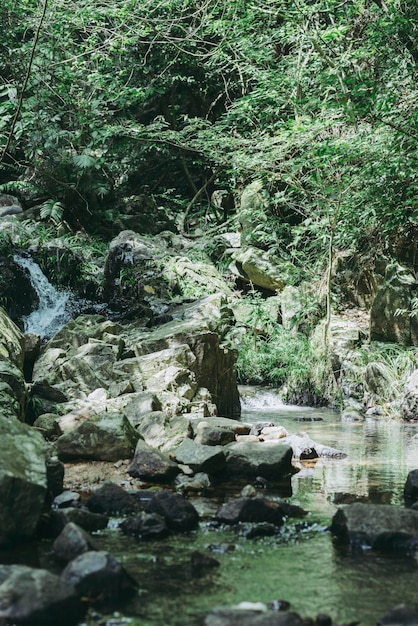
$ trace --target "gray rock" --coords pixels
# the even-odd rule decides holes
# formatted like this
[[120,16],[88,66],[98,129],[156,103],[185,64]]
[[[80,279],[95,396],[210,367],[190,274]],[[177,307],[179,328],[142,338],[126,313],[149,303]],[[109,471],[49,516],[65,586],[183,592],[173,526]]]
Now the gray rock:
[[281,439],[281,442],[291,447],[293,451],[293,456],[298,459],[307,459],[323,457],[328,458],[345,458],[347,454],[342,451],[319,443],[311,439],[306,433],[302,432],[303,433],[295,433]]
[[119,527],[123,534],[131,536],[141,540],[149,540],[162,538],[168,535],[168,528],[164,517],[156,513],[148,513],[142,512],[141,514],[134,517],[129,517],[120,524]]
[[15,539],[28,538],[34,535],[42,511],[47,491],[46,450],[46,445],[41,435],[15,418],[7,419],[0,414],[0,500],[2,504],[0,508],[0,543]]
[[412,504],[418,501],[418,469],[409,471],[407,478],[404,488],[404,499],[407,504]]
[[191,423],[195,436],[195,442],[204,445],[224,445],[235,440],[235,435],[241,435],[248,434],[250,429],[246,425],[231,419],[219,417],[213,417],[200,421],[196,424]]
[[49,515],[49,519],[47,520],[45,532],[53,536],[57,536],[69,522],[73,522],[88,532],[93,532],[105,529],[108,524],[109,518],[105,515],[98,513],[91,512],[87,510],[75,507],[69,507],[67,508],[52,510]]
[[188,531],[196,528],[199,521],[199,516],[195,508],[190,502],[180,495],[165,491],[156,494],[146,507],[146,513],[156,513],[164,517],[169,528],[175,531]]
[[177,462],[189,466],[195,472],[203,472],[211,474],[216,474],[223,470],[225,466],[225,454],[223,446],[213,446],[201,445],[190,439],[185,439],[175,451],[174,454]]
[[70,625],[78,623],[82,617],[85,610],[73,585],[61,579],[57,576],[45,570],[16,565],[8,566],[1,565],[0,570],[0,623],[20,625],[22,624],[51,625],[57,624],[57,615],[60,615],[60,623]]
[[251,478],[255,478],[259,476],[271,480],[278,480],[295,472],[291,462],[293,455],[292,447],[273,441],[260,443],[260,442],[253,443],[239,442],[229,444],[224,447],[226,454],[226,468],[228,473],[237,476]]
[[282,525],[284,515],[279,502],[278,503],[263,497],[240,497],[232,500],[222,505],[216,515],[216,519],[223,523],[230,524],[236,524],[240,522],[248,522],[253,523],[266,522],[278,526]]
[[21,205],[17,197],[10,194],[2,193],[0,193],[0,208],[9,207],[7,206],[15,205],[20,207]]
[[64,528],[53,544],[53,551],[55,556],[59,559],[67,563],[83,553],[97,549],[93,540],[89,534],[80,527],[70,521]]
[[124,415],[108,413],[104,412],[87,419],[73,430],[62,435],[57,441],[57,455],[63,461],[79,460],[83,459],[92,460],[115,461],[132,457],[139,436],[128,420]]
[[384,280],[377,290],[370,311],[370,340],[398,343],[406,345],[418,345],[418,320],[416,316],[408,315],[412,308],[412,300],[416,290],[417,282],[410,270],[394,262],[386,267]]
[[89,510],[95,513],[110,515],[124,515],[137,512],[140,507],[136,498],[118,485],[110,481],[105,481],[102,486],[93,492],[86,501],[86,505]]
[[13,215],[17,215],[23,213],[23,210],[21,206],[15,204],[11,204],[13,205],[0,207],[0,218],[7,216]]
[[61,575],[62,580],[73,585],[81,596],[91,599],[100,599],[101,601],[112,598],[118,598],[128,593],[132,593],[138,587],[133,579],[116,559],[106,551],[89,551],[80,555],[73,560],[66,566]]
[[149,445],[162,451],[169,452],[177,448],[180,443],[191,434],[190,421],[189,417],[178,415],[171,415],[167,412],[159,411],[155,411],[141,416],[141,420],[137,427],[137,431]]
[[140,438],[137,443],[133,460],[128,472],[131,476],[145,481],[168,482],[174,479],[178,471],[178,466],[170,458],[160,451],[153,448]]
[[330,531],[339,539],[354,546],[362,547],[385,546],[389,550],[391,545],[395,551],[400,544],[400,537],[404,542],[418,538],[418,511],[400,508],[388,505],[380,505],[357,503],[353,503],[337,511],[333,518]]
[[175,482],[177,491],[181,492],[182,494],[193,493],[199,493],[204,492],[210,488],[212,484],[210,477],[205,473],[201,472],[197,472],[194,476],[189,476],[182,474],[178,475]]

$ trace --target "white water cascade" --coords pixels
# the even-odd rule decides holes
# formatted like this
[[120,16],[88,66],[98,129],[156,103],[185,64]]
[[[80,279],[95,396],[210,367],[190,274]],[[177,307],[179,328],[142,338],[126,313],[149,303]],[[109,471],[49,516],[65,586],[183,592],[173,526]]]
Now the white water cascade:
[[38,308],[28,315],[23,318],[24,328],[25,333],[32,333],[40,335],[41,338],[50,338],[72,318],[72,296],[71,292],[65,290],[59,291],[51,284],[43,273],[40,267],[30,257],[14,256],[14,262],[25,270],[29,275],[30,281],[38,296],[39,302]]

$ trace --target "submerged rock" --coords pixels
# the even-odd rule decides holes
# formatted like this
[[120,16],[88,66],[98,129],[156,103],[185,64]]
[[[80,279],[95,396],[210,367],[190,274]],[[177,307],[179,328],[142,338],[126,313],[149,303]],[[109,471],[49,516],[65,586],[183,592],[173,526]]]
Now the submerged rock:
[[414,542],[418,545],[418,512],[410,509],[404,509],[389,505],[380,505],[357,503],[353,503],[337,511],[333,518],[330,530],[338,539],[355,547],[365,547],[389,550],[404,550],[408,551],[414,546]]

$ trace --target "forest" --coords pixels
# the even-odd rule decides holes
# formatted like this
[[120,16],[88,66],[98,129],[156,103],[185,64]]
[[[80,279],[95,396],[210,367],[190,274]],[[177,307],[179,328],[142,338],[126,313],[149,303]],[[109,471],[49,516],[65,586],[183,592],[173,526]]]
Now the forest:
[[[0,192],[18,195],[29,215],[35,215],[44,238],[86,232],[97,247],[127,228],[151,235],[166,229],[203,240],[209,252],[214,234],[240,229],[242,243],[255,246],[281,261],[286,271],[286,284],[302,286],[302,326],[308,335],[319,320],[336,308],[359,303],[370,309],[371,299],[358,294],[382,264],[397,261],[415,273],[418,216],[417,121],[418,8],[413,0],[309,0],[199,1],[121,0],[117,2],[62,1],[58,3],[4,0],[1,7],[0,69]],[[281,383],[289,360],[274,368],[279,357],[269,344],[260,353],[271,357],[263,372],[260,363],[241,363],[242,382]],[[391,312],[417,318],[418,302],[414,288],[408,302],[398,302]],[[242,192],[251,184],[260,185],[260,198],[246,206],[241,205]],[[264,317],[258,293],[251,319]],[[333,275],[341,270],[349,275],[339,286]],[[225,260],[217,259],[218,266],[225,271]],[[307,353],[299,344],[296,353]],[[294,341],[286,352],[294,352]]]
[[56,624],[58,615],[67,626],[334,626],[417,625],[418,525],[418,3],[414,0],[0,0],[0,620],[0,625]]

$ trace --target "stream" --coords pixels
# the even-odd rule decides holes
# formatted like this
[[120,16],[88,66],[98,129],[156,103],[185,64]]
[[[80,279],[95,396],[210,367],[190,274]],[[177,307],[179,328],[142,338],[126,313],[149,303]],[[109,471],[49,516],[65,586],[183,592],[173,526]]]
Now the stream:
[[[331,410],[284,406],[273,392],[259,390],[244,398],[242,422],[270,421],[285,426],[290,432],[305,431],[318,442],[342,449],[348,456],[343,459],[324,459],[304,463],[288,484],[265,488],[259,492],[269,497],[290,496],[289,501],[304,507],[310,514],[303,520],[289,520],[276,536],[248,540],[231,528],[215,528],[209,519],[223,500],[238,496],[243,484],[230,484],[207,497],[192,500],[203,518],[199,530],[187,535],[178,535],[159,542],[140,543],[115,531],[102,538],[106,548],[119,558],[139,582],[140,592],[124,609],[124,615],[132,617],[131,624],[137,626],[197,626],[203,624],[204,616],[214,606],[237,604],[244,601],[268,603],[280,599],[289,601],[293,610],[306,617],[326,612],[338,624],[359,620],[363,626],[374,626],[386,611],[403,602],[418,610],[418,561],[412,557],[379,555],[371,551],[356,553],[336,547],[327,528],[339,504],[357,499],[370,502],[403,506],[403,488],[408,472],[418,466],[418,425],[368,418],[363,422],[342,422],[338,413]],[[190,563],[191,554],[195,549],[208,553],[209,547],[221,565],[200,578],[193,576]]]

